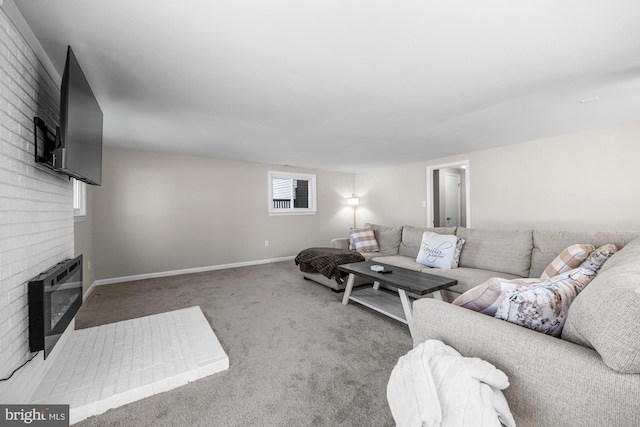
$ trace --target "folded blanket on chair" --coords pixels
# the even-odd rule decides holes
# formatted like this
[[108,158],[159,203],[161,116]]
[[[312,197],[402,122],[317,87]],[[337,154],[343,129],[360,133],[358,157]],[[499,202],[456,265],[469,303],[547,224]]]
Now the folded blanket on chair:
[[505,374],[489,363],[478,358],[464,357],[454,349],[437,340],[428,340],[417,346],[399,359],[391,374],[387,389],[387,397],[391,411],[398,427],[498,427],[502,426],[515,427],[515,423],[501,390],[508,388],[509,382]]
[[333,248],[309,248],[301,251],[296,257],[295,260],[296,265],[300,265],[300,271],[310,273],[319,273],[330,279],[335,278],[339,284],[343,284],[343,279],[347,274],[338,270],[337,267],[342,264],[364,261],[365,259],[363,255],[355,251]]

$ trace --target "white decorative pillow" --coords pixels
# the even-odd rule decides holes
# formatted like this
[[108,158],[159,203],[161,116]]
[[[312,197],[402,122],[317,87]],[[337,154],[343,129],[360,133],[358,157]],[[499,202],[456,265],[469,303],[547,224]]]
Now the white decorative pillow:
[[496,312],[507,292],[532,285],[541,281],[537,278],[509,279],[499,278],[495,277],[467,291],[455,299],[451,304],[459,306],[488,315],[494,316]]
[[585,268],[598,273],[600,269],[604,264],[611,256],[617,252],[617,247],[613,244],[607,244],[598,248],[591,253],[580,265],[581,268]]
[[578,294],[596,276],[596,272],[583,268],[576,268],[536,284],[507,292],[496,312],[495,317],[522,326],[556,337],[560,336],[571,304]]
[[451,269],[457,242],[457,237],[454,235],[444,235],[427,231],[423,235],[416,262],[430,267],[444,269]]
[[466,241],[465,239],[461,238],[457,238],[457,240],[451,267],[453,269],[457,268],[459,264],[459,261],[461,253],[463,246]]
[[359,229],[351,229],[350,234],[350,241],[352,241],[355,249],[360,252],[375,252],[379,251],[379,247],[372,227],[366,227]]
[[578,267],[596,248],[590,244],[574,244],[563,250],[545,269],[540,278],[544,280]]

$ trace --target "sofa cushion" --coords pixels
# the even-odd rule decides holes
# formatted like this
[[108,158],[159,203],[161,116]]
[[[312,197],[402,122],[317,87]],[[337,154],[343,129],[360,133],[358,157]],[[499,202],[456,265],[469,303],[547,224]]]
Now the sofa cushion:
[[469,290],[455,299],[452,304],[459,306],[488,315],[494,316],[507,292],[536,283],[540,283],[540,279],[535,278],[509,279],[494,277],[485,282]]
[[572,305],[562,334],[562,338],[580,345],[595,349],[599,354],[606,365],[619,372],[629,374],[640,374],[640,261],[640,242],[634,241],[619,251],[605,264],[598,275],[591,283],[576,299]]
[[374,256],[371,260],[377,263],[387,264],[387,265],[404,268],[416,271],[424,270],[425,266],[416,262],[415,259],[404,256],[396,255],[394,256]]
[[402,226],[386,226],[366,223],[364,227],[370,227],[373,229],[376,240],[379,246],[379,253],[386,255],[397,255],[402,236]]
[[422,237],[424,232],[428,231],[440,234],[455,234],[456,230],[456,227],[444,227],[430,228],[405,225],[402,229],[402,239],[399,248],[399,255],[407,256],[413,259],[416,259],[421,245]]
[[640,237],[633,240],[623,247],[617,246],[619,250],[600,268],[600,274],[616,266],[625,264],[630,263],[638,263],[638,254],[640,251]]
[[582,232],[560,231],[549,231],[533,230],[533,248],[531,256],[531,264],[530,277],[540,277],[543,271],[560,252],[569,245],[580,243],[591,244],[597,247],[610,243],[614,244],[620,249],[633,240],[640,237],[640,233],[636,232]]
[[575,244],[566,248],[549,264],[540,277],[543,280],[547,279],[556,275],[578,267],[589,255],[589,254],[595,250],[595,246],[588,244]]
[[456,235],[466,241],[461,253],[459,267],[478,268],[511,274],[522,277],[529,277],[532,245],[532,230],[497,230],[473,229],[458,227]]
[[350,234],[350,241],[354,248],[356,250],[360,252],[377,252],[379,249],[379,247],[374,234],[373,228],[369,227],[357,229],[351,229]]
[[416,259],[416,262],[430,267],[444,269],[450,269],[454,258],[458,238],[454,235],[444,235],[427,231],[423,233],[420,250]]
[[593,280],[597,272],[584,268],[576,268],[538,283],[507,291],[496,312],[494,317],[553,336],[560,337],[571,305],[580,292]]
[[372,260],[378,256],[380,254],[377,252],[360,252],[364,257],[366,262]]

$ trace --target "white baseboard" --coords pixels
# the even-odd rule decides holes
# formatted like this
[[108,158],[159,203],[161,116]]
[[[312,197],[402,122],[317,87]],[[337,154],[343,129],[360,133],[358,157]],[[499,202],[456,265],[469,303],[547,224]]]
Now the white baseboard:
[[96,286],[106,285],[131,281],[173,276],[210,271],[233,268],[257,265],[266,264],[275,262],[288,261],[293,260],[296,256],[289,256],[279,258],[242,262],[193,268],[160,272],[143,274],[96,280],[89,289],[86,294],[87,298],[89,296]]
[[86,293],[83,293],[83,303],[85,302],[90,295],[95,289],[96,285],[97,287],[97,283],[98,282],[94,281],[89,288]]

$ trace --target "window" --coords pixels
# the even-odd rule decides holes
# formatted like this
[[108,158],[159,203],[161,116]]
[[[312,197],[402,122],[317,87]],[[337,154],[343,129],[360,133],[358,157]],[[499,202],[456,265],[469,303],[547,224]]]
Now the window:
[[268,211],[270,215],[283,215],[316,214],[316,175],[268,171],[269,193],[269,207]]
[[76,220],[82,220],[86,215],[86,185],[85,183],[72,178],[73,184],[73,200],[74,216]]

